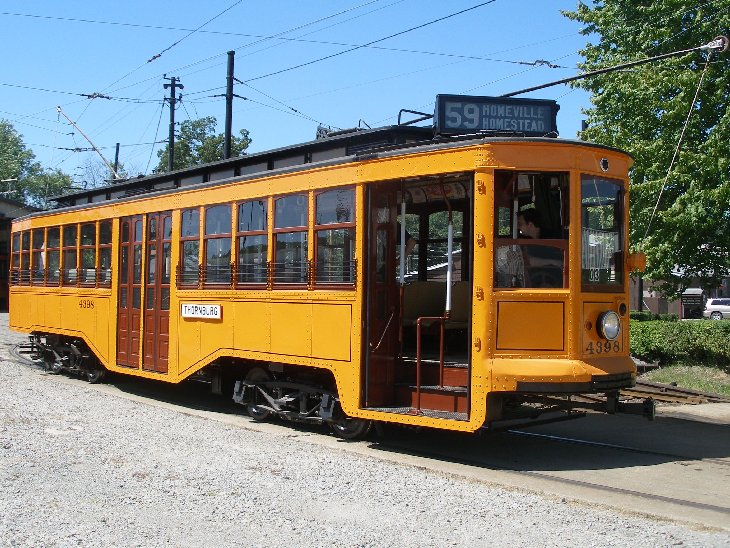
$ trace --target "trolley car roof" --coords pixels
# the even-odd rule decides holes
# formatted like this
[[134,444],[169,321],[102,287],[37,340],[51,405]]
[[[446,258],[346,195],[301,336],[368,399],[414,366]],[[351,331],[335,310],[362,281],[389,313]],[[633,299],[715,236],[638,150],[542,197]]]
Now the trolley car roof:
[[[334,133],[325,138],[271,150],[218,161],[181,170],[131,178],[105,186],[76,192],[52,198],[59,204],[54,212],[72,209],[78,209],[178,192],[182,189],[187,190],[258,178],[265,174],[283,174],[320,167],[441,149],[491,143],[544,143],[590,147],[625,153],[615,148],[577,140],[565,140],[552,137],[524,137],[513,134],[482,133],[452,137],[434,136],[432,127],[398,125],[364,130],[356,129]],[[30,214],[22,218],[44,215],[44,211]]]

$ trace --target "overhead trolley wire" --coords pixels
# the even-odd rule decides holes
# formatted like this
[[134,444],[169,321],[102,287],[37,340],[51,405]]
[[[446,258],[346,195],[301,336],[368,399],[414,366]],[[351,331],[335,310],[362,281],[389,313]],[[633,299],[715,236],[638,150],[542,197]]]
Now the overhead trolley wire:
[[[367,2],[338,12],[310,22],[280,32],[274,35],[267,36],[263,36],[233,33],[219,33],[237,36],[249,36],[259,39],[234,49],[237,50],[242,49],[270,39],[277,38],[285,34],[317,23],[380,1],[381,0],[370,0]],[[180,72],[188,68],[225,56],[226,52],[221,53],[187,64],[167,72]],[[123,89],[154,79],[159,78],[159,74],[154,76],[117,89],[117,91]],[[107,89],[121,81],[146,64],[145,63],[133,71],[120,78],[110,85]],[[167,30],[176,30],[165,27],[149,27],[154,29],[161,28]],[[214,32],[212,31],[201,31],[199,32]],[[200,69],[204,71],[210,69]],[[186,29],[176,29],[179,30],[188,30]]]
[[184,40],[204,27],[242,2],[244,0],[237,0],[237,1],[213,17],[208,20],[204,23],[181,38],[149,59],[148,58],[147,63],[154,61],[162,56],[166,52],[176,46]]
[[386,40],[420,29],[459,15],[469,12],[495,2],[497,0],[489,0],[476,5],[450,14],[405,30],[386,36],[361,45],[356,46],[343,51],[332,54],[303,63],[245,80],[248,82],[255,81],[307,66],[355,51]]

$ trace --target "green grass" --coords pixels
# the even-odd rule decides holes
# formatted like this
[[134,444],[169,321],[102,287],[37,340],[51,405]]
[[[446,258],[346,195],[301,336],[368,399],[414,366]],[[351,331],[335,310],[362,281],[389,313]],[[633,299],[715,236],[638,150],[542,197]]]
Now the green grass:
[[730,397],[730,375],[718,368],[694,365],[677,364],[662,367],[641,375],[642,380],[667,384],[676,383],[677,387],[712,393]]

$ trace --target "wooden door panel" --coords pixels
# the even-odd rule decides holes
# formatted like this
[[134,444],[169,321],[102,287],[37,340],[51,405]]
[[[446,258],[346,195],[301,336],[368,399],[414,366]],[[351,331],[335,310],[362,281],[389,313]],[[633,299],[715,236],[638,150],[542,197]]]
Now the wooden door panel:
[[371,190],[368,233],[368,245],[369,281],[367,289],[367,300],[369,323],[368,329],[367,384],[365,395],[365,405],[371,407],[389,406],[394,402],[394,381],[395,363],[399,349],[398,338],[399,302],[395,276],[395,259],[396,195],[394,189],[380,189],[376,187]]
[[120,282],[118,297],[117,328],[117,364],[128,367],[139,367],[139,335],[140,321],[139,310],[134,308],[136,297],[139,293],[139,284],[134,284],[134,276],[133,251],[135,244],[141,245],[139,232],[134,228],[143,221],[140,216],[123,218],[120,222],[120,247],[118,251],[119,260]]
[[169,305],[170,275],[169,270],[171,238],[171,212],[149,214],[147,221],[146,256],[146,265],[144,279],[144,347],[143,366],[145,370],[161,373],[168,373],[169,333]]

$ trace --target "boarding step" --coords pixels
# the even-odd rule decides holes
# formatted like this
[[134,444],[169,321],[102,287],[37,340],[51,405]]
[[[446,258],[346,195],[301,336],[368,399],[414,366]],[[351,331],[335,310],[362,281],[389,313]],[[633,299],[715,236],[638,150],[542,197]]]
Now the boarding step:
[[[469,371],[467,363],[455,362],[444,362],[443,384],[450,386],[466,386],[468,383]],[[439,360],[425,359],[421,361],[421,381],[423,385],[435,385],[439,383]],[[399,380],[415,383],[416,377],[416,358],[404,357],[402,362],[404,366],[404,377]]]
[[418,400],[418,391],[416,385],[396,385],[396,401],[404,406],[419,407],[422,409],[426,409],[450,412],[465,413],[468,411],[468,389],[464,386],[452,386],[422,385],[420,388],[420,407]]
[[402,415],[419,416],[448,420],[467,421],[469,420],[468,414],[460,412],[452,412],[428,409],[418,409],[414,407],[369,407],[364,410],[373,411]]

